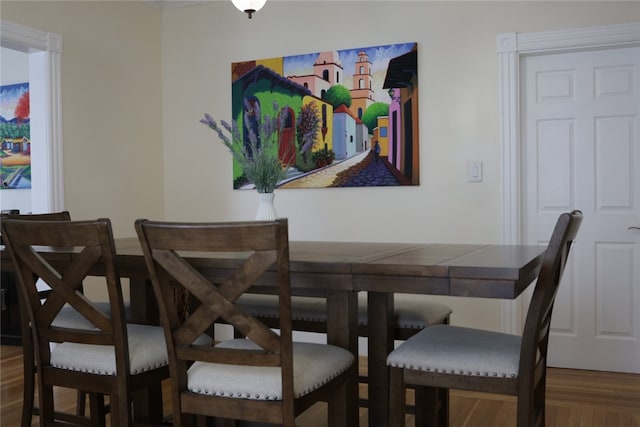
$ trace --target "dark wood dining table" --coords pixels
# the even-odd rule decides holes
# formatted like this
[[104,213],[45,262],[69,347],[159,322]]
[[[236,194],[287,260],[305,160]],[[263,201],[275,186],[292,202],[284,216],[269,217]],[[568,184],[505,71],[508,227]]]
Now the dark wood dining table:
[[[386,365],[387,354],[393,349],[393,306],[394,294],[401,293],[483,298],[516,299],[536,278],[545,249],[541,246],[501,245],[390,243],[353,242],[314,242],[290,241],[292,293],[300,295],[315,295],[327,298],[327,342],[344,347],[357,354],[358,348],[357,325],[357,292],[368,291],[368,319],[370,335],[368,339],[368,374],[369,426],[387,427],[388,413],[389,374]],[[131,321],[143,323],[158,323],[157,310],[141,248],[137,238],[116,238],[117,263],[121,275],[130,279]],[[359,425],[357,365],[351,371],[347,400],[330,417],[346,412],[349,426]],[[198,258],[204,272],[214,272],[226,260]],[[145,407],[145,397],[137,396],[143,412],[153,412],[153,407]],[[6,254],[2,251],[2,270],[8,269]],[[270,285],[268,278],[262,283],[266,291]]]
[[[368,291],[368,319],[370,335],[368,339],[368,372],[369,426],[387,427],[389,380],[386,358],[388,353],[393,350],[393,306],[394,294],[401,293],[483,298],[516,299],[536,278],[545,250],[542,246],[345,242],[314,242],[290,241],[290,249],[293,294],[324,296],[328,298],[328,319],[327,342],[347,348],[356,354],[358,349],[357,324],[357,292]],[[121,273],[131,278],[130,296],[133,315],[143,322],[153,317],[153,299],[149,286],[144,286],[147,276],[137,239],[118,239],[116,243]],[[353,369],[350,397],[341,410],[348,411],[349,426],[358,425],[357,370]]]

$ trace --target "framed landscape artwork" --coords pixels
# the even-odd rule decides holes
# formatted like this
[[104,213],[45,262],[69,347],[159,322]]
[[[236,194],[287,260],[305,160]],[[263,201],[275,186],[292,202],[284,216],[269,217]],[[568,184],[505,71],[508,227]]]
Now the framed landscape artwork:
[[31,155],[29,91],[29,83],[20,83],[9,85],[0,86],[0,179],[2,189],[31,189]]
[[[232,119],[244,139],[260,125],[261,119],[269,117],[280,117],[277,144],[278,155],[288,175],[277,188],[303,188],[401,186],[419,185],[418,90],[417,43],[405,43],[329,51],[232,63]],[[234,164],[234,188],[251,188],[238,164]]]

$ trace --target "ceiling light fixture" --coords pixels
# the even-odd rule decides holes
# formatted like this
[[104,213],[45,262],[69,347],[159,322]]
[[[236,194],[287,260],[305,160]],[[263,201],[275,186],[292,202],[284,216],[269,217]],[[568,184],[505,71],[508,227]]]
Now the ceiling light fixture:
[[232,2],[237,9],[248,14],[248,18],[250,19],[252,18],[252,14],[258,11],[263,7],[267,0],[232,0]]

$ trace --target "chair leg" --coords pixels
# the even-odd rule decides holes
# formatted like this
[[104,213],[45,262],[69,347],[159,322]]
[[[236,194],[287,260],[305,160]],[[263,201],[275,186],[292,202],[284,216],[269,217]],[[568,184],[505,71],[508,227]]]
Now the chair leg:
[[124,409],[120,408],[121,411],[126,409],[133,420],[134,424],[137,423],[159,425],[163,422],[163,414],[162,381],[147,387],[139,389],[133,392],[132,397],[132,404],[126,406]]
[[44,386],[42,381],[39,381],[38,387],[39,397],[39,411],[40,425],[42,426],[49,425],[53,424],[55,418],[54,407],[55,409],[54,403],[53,386]]
[[529,427],[535,426],[544,427],[545,425],[546,376],[545,372],[542,376],[539,382],[535,386],[533,390],[522,393],[518,396],[517,409],[517,420],[518,426]]
[[[89,393],[90,409],[91,423],[90,423],[92,427],[106,427],[106,413],[104,399],[104,395],[95,393]],[[85,402],[83,401],[81,405],[84,413]],[[85,393],[78,391],[78,398],[80,398],[80,394],[85,395]],[[80,402],[78,402],[78,409],[80,409]]]
[[[347,384],[343,382],[336,387],[327,402],[327,421],[329,426],[343,427],[350,427],[355,422],[351,420],[355,415],[355,413],[350,413],[349,408],[351,408],[355,405],[359,406],[359,399],[349,399]],[[294,421],[293,411],[292,409],[291,418]],[[351,368],[355,369],[355,366]]]
[[434,402],[436,398],[433,394],[431,389],[427,389],[426,387],[416,386],[414,390],[415,409],[414,413],[415,417],[415,427],[423,427],[433,425],[428,423],[429,415],[434,413],[435,406]]
[[534,409],[537,419],[538,417],[536,424],[542,427],[546,426],[545,425],[546,409],[546,371],[542,376],[542,377],[536,389],[534,399]]
[[79,416],[85,416],[86,412],[86,392],[79,390],[77,391],[76,408],[76,414]]
[[160,382],[155,385],[149,388],[148,392],[149,400],[151,406],[150,408],[149,421],[153,424],[161,424],[163,420],[163,405],[162,386],[162,382]]
[[23,393],[23,399],[21,423],[22,427],[27,427],[31,426],[32,417],[34,410],[35,388],[35,378],[36,372],[33,352],[24,351],[23,368],[23,380],[24,384]]
[[439,426],[444,427],[449,426],[449,402],[450,390],[446,388],[437,388],[438,400],[438,413],[437,422]]
[[[406,391],[403,378],[403,370],[399,368],[389,368],[389,384],[390,388],[389,397],[389,421],[388,423],[389,427],[404,427],[405,423]],[[419,410],[416,407],[416,412]]]
[[[121,405],[117,396],[110,395],[110,399],[109,404],[110,410],[111,426],[119,426],[121,425],[126,426],[132,424],[132,417],[128,416],[126,408]],[[125,402],[128,400],[124,398]]]
[[448,411],[448,402],[444,402],[444,396],[447,390],[432,387],[422,386],[415,386],[415,427],[447,427],[448,417],[445,415],[445,411]]

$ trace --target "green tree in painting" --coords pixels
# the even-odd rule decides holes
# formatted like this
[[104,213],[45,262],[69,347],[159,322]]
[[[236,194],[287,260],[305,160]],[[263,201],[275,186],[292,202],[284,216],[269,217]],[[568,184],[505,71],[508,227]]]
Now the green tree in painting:
[[333,86],[327,90],[323,98],[325,100],[333,105],[334,109],[344,105],[348,108],[352,105],[352,98],[349,89],[342,85],[337,84]]
[[377,125],[377,121],[378,117],[383,116],[388,116],[389,112],[389,104],[380,102],[375,102],[367,108],[362,117],[362,121],[367,127],[370,135]]
[[0,138],[13,138],[13,131],[15,127],[16,126],[10,123],[0,123]]
[[30,138],[30,124],[22,124],[6,123],[2,123],[0,126],[0,138],[9,138],[16,139],[24,137]]

